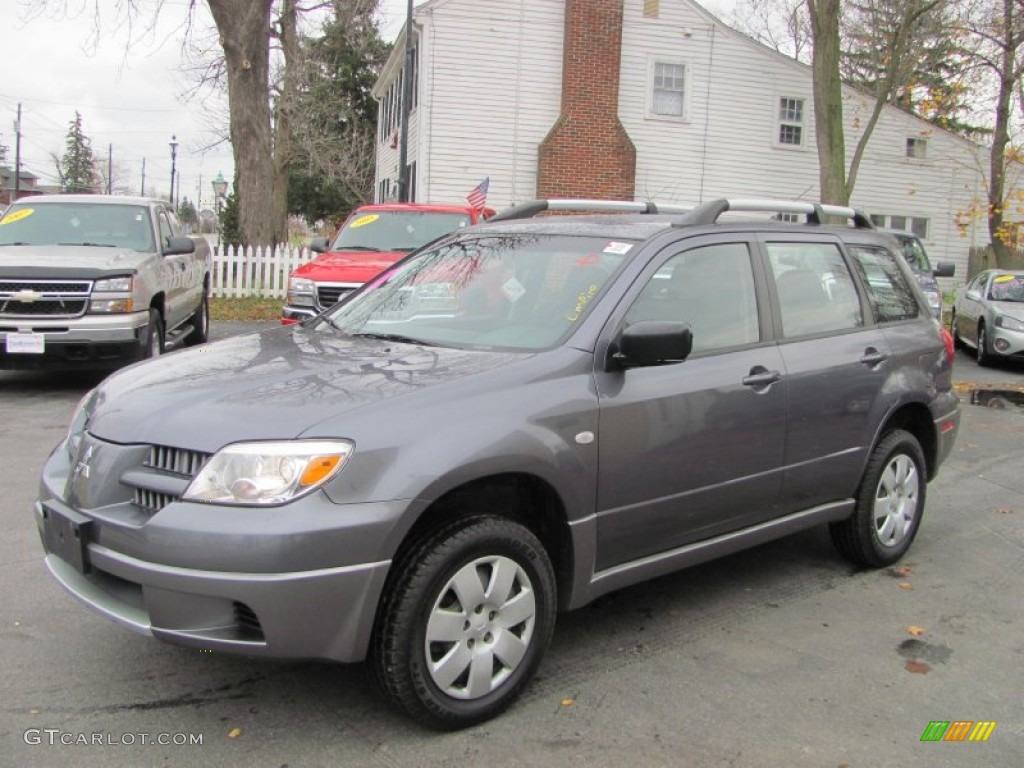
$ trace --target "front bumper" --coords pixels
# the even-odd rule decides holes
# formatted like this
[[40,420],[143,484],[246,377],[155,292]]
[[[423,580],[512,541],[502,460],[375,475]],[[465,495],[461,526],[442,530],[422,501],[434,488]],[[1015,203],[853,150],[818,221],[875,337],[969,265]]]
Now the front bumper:
[[[81,476],[69,479],[71,464],[62,444],[45,464],[35,515],[48,570],[63,587],[89,607],[128,628],[179,645],[243,655],[355,662],[365,658],[378,602],[391,562],[384,556],[397,521],[409,506],[404,501],[337,505],[318,492],[277,508],[253,509],[174,501],[150,515],[126,499],[85,509],[66,504],[65,490],[83,482]],[[129,477],[109,454],[138,450],[137,446],[112,446],[92,459],[96,483],[119,485],[118,476]],[[87,497],[80,489],[68,492],[70,498]],[[112,491],[130,497],[131,489]]]
[[[115,367],[139,360],[145,355],[149,311],[124,315],[86,315],[78,318],[48,319],[33,317],[0,319],[0,370],[35,370],[51,368],[72,369],[94,369]],[[44,336],[44,353],[7,353],[7,335],[28,332]]]
[[282,310],[281,324],[286,325],[295,324],[314,317],[318,314],[314,309],[307,307],[299,307],[291,305],[285,305]]
[[1024,359],[1024,332],[1005,328],[994,324],[990,331],[990,352],[998,356],[1015,359]]

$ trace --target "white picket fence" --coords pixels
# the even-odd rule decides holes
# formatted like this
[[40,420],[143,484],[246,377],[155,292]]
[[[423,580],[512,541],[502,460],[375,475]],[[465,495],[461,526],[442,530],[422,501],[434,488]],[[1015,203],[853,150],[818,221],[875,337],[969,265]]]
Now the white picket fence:
[[289,275],[298,267],[310,261],[315,255],[306,249],[284,246],[273,248],[240,247],[236,248],[224,246],[213,250],[213,267],[211,295],[215,297],[239,298],[244,297],[285,298],[287,291]]

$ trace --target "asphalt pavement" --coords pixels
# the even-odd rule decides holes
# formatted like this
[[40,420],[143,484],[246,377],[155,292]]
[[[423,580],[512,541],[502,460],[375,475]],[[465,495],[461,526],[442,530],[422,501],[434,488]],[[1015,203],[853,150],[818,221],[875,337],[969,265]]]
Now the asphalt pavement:
[[[1015,410],[964,405],[962,429],[954,452],[928,490],[927,509],[918,539],[900,567],[876,571],[853,568],[833,552],[825,529],[814,530],[615,593],[558,620],[552,648],[523,698],[499,719],[465,731],[443,734],[425,730],[391,711],[376,695],[363,667],[259,661],[176,648],[130,632],[77,604],[47,575],[31,511],[40,466],[64,431],[74,405],[95,378],[0,373],[0,522],[5,533],[0,539],[0,647],[4,694],[0,699],[0,765],[21,766],[469,766],[691,766],[856,768],[1024,765],[1024,415]],[[921,737],[933,722],[996,722],[986,742],[923,742]],[[1012,369],[979,370],[970,359],[957,359],[957,380],[980,386],[1020,384],[1022,373]],[[250,330],[241,324],[220,324],[214,335]]]

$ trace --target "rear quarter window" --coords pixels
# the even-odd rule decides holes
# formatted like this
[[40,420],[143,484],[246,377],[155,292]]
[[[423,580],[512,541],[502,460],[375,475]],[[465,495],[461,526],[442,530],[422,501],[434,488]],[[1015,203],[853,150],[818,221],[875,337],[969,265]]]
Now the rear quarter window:
[[860,245],[850,245],[849,249],[866,287],[869,299],[877,323],[894,322],[916,318],[921,312],[916,296],[906,277],[890,252],[883,248]]

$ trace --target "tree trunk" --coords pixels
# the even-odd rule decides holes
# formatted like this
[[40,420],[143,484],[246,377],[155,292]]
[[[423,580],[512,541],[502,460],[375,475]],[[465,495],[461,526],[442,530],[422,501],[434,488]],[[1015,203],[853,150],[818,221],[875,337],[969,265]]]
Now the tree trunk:
[[272,178],[273,174],[271,131],[272,116],[269,100],[269,48],[271,0],[208,0],[224,52],[228,84],[230,127],[230,135],[237,174],[240,228],[246,241],[254,245],[272,244],[274,238]]
[[273,220],[275,242],[283,242],[287,240],[289,169],[294,153],[292,118],[299,79],[300,49],[297,32],[297,11],[296,0],[283,0],[280,18],[279,34],[284,60],[284,70],[281,82],[281,89],[277,102],[274,137]]
[[990,154],[990,170],[988,202],[988,221],[990,240],[998,268],[1009,268],[1012,252],[1005,242],[1004,221],[1004,205],[1006,150],[1010,142],[1009,127],[1011,106],[1016,77],[1015,55],[1020,44],[1016,39],[1015,0],[1003,0],[1003,26],[1006,38],[1002,47],[999,75],[999,86]]
[[839,20],[840,14],[840,0],[806,0],[811,22],[813,43],[812,71],[816,142],[819,161],[820,198],[823,203],[845,205],[850,201],[846,180],[846,166],[842,92],[839,64],[840,52]]

